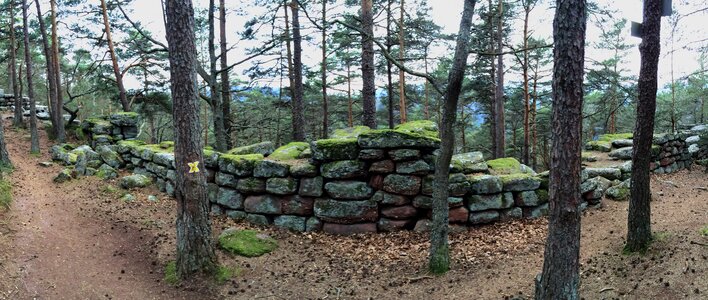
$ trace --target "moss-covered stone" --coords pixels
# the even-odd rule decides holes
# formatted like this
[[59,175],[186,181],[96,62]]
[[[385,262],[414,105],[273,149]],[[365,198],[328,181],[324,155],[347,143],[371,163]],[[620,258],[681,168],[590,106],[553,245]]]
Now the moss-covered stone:
[[218,159],[218,165],[221,172],[226,172],[238,176],[246,177],[252,175],[256,163],[263,160],[264,156],[260,154],[239,155],[235,155],[223,154]]
[[278,148],[269,155],[267,159],[276,160],[280,160],[285,161],[298,159],[302,152],[310,147],[308,143],[302,142],[292,142]]
[[611,147],[611,142],[609,141],[590,141],[586,143],[585,148],[586,150],[590,150],[604,152],[610,152],[612,148]]
[[318,140],[311,143],[312,157],[313,159],[323,161],[346,160],[356,159],[359,153],[359,145],[356,139],[325,139],[323,140]]
[[145,145],[145,142],[144,142],[140,140],[121,140],[116,143],[116,151],[121,154],[125,154],[130,152],[137,147]]
[[420,150],[416,149],[396,149],[388,151],[389,156],[392,160],[396,162],[400,161],[413,160],[420,158],[421,152],[420,154]]
[[146,187],[152,183],[152,181],[150,177],[140,174],[135,174],[123,177],[120,182],[121,187],[127,189],[138,188],[142,188]]
[[100,166],[95,175],[99,178],[106,180],[113,179],[118,177],[118,173],[115,168],[112,167],[106,164],[104,164]]
[[264,178],[277,177],[284,177],[289,175],[290,166],[282,162],[265,159],[255,163],[253,174],[254,177]]
[[123,160],[118,153],[108,146],[101,146],[97,148],[97,152],[104,163],[114,168],[119,168],[124,164]]
[[334,131],[330,136],[330,138],[335,139],[349,139],[356,138],[361,134],[367,132],[371,130],[368,126],[354,126],[356,127],[351,127],[347,128],[334,130]]
[[399,131],[416,134],[422,135],[431,138],[439,138],[439,132],[437,124],[435,122],[427,120],[417,120],[398,125],[393,129]]
[[219,246],[223,249],[233,254],[248,257],[257,257],[271,252],[276,249],[278,246],[276,241],[265,234],[258,233],[257,231],[251,230],[238,230],[231,227],[220,234],[219,239]]
[[227,150],[227,154],[236,155],[259,154],[265,156],[267,156],[274,152],[275,148],[274,144],[268,140],[264,142],[258,143],[250,145],[239,147],[234,148],[228,151]]
[[541,183],[541,179],[539,177],[528,174],[520,174],[503,175],[499,176],[502,182],[503,191],[526,191],[535,190],[539,188]]
[[357,160],[344,160],[340,161],[336,161],[323,164],[320,166],[322,176],[326,178],[335,179],[349,179],[353,178],[362,177],[366,175],[366,167],[364,162]]
[[489,175],[477,175],[475,176],[468,176],[468,181],[470,184],[470,192],[473,194],[491,194],[498,193],[502,191],[502,183],[501,179],[497,176]]
[[259,196],[249,196],[245,199],[244,204],[244,210],[249,213],[264,214],[282,214],[282,203],[281,198],[271,195],[261,195]]
[[306,223],[307,219],[306,217],[290,215],[282,215],[274,218],[274,225],[281,228],[288,229],[294,231],[300,232],[304,232],[306,228]]
[[453,155],[451,162],[451,172],[459,172],[467,174],[474,173],[482,173],[487,172],[488,168],[488,164],[484,161],[482,152],[467,152],[469,153],[464,153]]
[[548,190],[544,189],[539,189],[535,191],[539,202],[542,203],[547,203],[549,200],[549,194]]
[[412,196],[416,195],[420,192],[422,179],[421,181],[421,177],[410,175],[389,174],[384,179],[383,186],[383,190],[387,192],[404,195]]
[[215,199],[217,204],[224,206],[228,208],[238,210],[243,209],[243,205],[244,199],[242,195],[235,190],[227,188],[218,188],[217,194]]
[[[432,209],[432,203],[433,199],[429,196],[419,195],[413,199],[412,205],[417,208],[426,209]],[[459,197],[448,197],[448,207],[458,207],[463,205],[463,198]]]
[[618,133],[614,134],[604,134],[599,136],[598,140],[601,141],[607,142],[611,142],[615,140],[626,139],[632,139],[633,137],[633,133]]
[[468,205],[468,209],[473,212],[482,211],[492,209],[498,209],[507,208],[511,207],[514,203],[513,198],[509,199],[502,194],[490,194],[488,195],[470,195],[466,198]]
[[341,201],[329,199],[316,199],[314,205],[314,210],[315,216],[324,221],[327,222],[342,224],[349,224],[365,222],[375,222],[378,218],[378,205],[372,201]]
[[366,199],[370,199],[374,192],[372,188],[368,186],[366,182],[354,181],[333,181],[325,184],[325,189],[329,196],[336,199],[359,200]]
[[100,118],[88,118],[83,121],[81,127],[88,131],[92,132],[93,134],[100,135],[109,135],[112,133],[113,125],[108,121],[104,119]]
[[138,125],[140,118],[139,114],[135,112],[120,112],[112,114],[109,118],[109,122],[114,125],[123,127],[136,126]]
[[423,160],[417,160],[413,161],[409,161],[399,162],[396,165],[396,172],[400,174],[408,174],[425,175],[429,173],[433,170],[431,166]]
[[436,137],[433,137],[417,133],[413,133],[405,131],[386,129],[379,130],[374,130],[361,134],[358,139],[358,144],[363,148],[377,148],[381,149],[396,148],[419,148],[430,149],[439,148],[440,144],[440,140]]
[[237,181],[237,191],[248,194],[256,194],[265,192],[266,184],[265,179],[249,177],[247,178],[243,178]]
[[298,161],[291,161],[290,166],[290,172],[292,176],[297,177],[313,177],[318,175],[318,170],[316,166],[304,160],[300,160]]
[[287,178],[270,178],[266,180],[266,191],[273,194],[280,195],[288,195],[295,194],[297,191],[298,183],[297,179],[289,177]]
[[53,180],[56,183],[63,183],[69,181],[73,178],[72,174],[73,172],[73,168],[65,168],[58,173]]
[[161,149],[169,149],[174,148],[175,143],[173,142],[175,141],[164,141],[159,144]]
[[322,196],[323,192],[324,182],[322,177],[318,176],[319,177],[305,178],[300,179],[299,195],[304,196],[314,197],[318,197]]
[[487,161],[487,164],[489,168],[491,173],[495,175],[506,175],[511,174],[522,173],[521,165],[519,161],[514,158],[501,158]]

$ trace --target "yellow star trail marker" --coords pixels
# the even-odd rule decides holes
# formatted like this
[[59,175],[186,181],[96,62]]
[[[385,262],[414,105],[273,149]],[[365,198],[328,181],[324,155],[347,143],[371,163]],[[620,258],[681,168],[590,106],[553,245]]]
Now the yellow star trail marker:
[[199,161],[194,161],[196,162],[188,163],[189,169],[190,167],[189,173],[197,173],[199,172],[199,168],[198,167]]

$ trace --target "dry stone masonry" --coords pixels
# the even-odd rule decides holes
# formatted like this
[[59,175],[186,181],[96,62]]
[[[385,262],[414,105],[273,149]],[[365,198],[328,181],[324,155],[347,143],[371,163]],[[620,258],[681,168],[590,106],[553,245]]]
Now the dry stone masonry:
[[[331,138],[310,143],[295,142],[276,148],[269,142],[233,149],[224,154],[205,148],[205,165],[201,170],[207,174],[212,213],[263,225],[272,225],[297,231],[323,231],[335,234],[382,232],[411,229],[426,230],[430,223],[433,181],[437,153],[440,145],[435,124],[427,121],[417,121],[400,125],[392,130],[371,130],[363,126],[336,131]],[[537,218],[548,212],[548,172],[539,174],[512,158],[484,161],[481,152],[456,154],[452,159],[449,190],[450,223],[456,226],[468,226],[518,218]],[[52,149],[54,159],[68,165],[62,178],[83,175],[95,175],[105,178],[114,178],[121,167],[132,171],[133,175],[121,178],[121,186],[128,188],[143,186],[153,183],[163,192],[173,195],[176,176],[172,141],[149,146],[132,138],[132,118],[111,116],[103,121],[91,121],[85,130],[92,135],[93,147],[57,145]],[[581,189],[586,200],[583,206],[598,204],[604,195],[613,187],[621,187],[630,169],[588,169],[583,170]],[[110,136],[114,144],[97,142],[96,136]]]

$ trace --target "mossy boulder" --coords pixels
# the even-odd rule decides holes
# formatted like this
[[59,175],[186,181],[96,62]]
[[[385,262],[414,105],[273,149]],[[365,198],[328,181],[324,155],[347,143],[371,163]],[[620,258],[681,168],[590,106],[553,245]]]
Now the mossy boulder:
[[[470,184],[467,179],[465,175],[461,173],[453,173],[449,175],[448,182],[448,188],[449,196],[458,197],[463,196],[468,193],[470,188]],[[434,174],[431,174],[423,178],[422,185],[421,194],[430,196],[433,194],[434,178]]]
[[290,163],[290,172],[292,176],[297,177],[313,177],[318,175],[318,168],[314,165],[304,160],[295,161]]
[[408,122],[395,126],[394,130],[409,133],[416,134],[436,139],[439,137],[439,130],[437,125],[435,122],[427,120],[420,120]]
[[422,181],[420,177],[411,175],[390,174],[385,177],[383,183],[383,190],[387,192],[404,195],[411,196],[417,195],[421,189],[421,185]]
[[53,180],[56,183],[63,183],[69,181],[74,178],[73,174],[76,172],[71,168],[65,168],[58,173]]
[[609,180],[616,180],[621,179],[622,175],[621,169],[617,168],[613,168],[607,167],[609,168],[585,168],[584,170],[587,174],[588,178],[593,178],[598,176],[603,177]]
[[417,149],[421,148],[426,149],[432,149],[439,148],[440,144],[439,138],[417,133],[413,133],[406,131],[386,129],[382,129],[380,130],[374,130],[361,134],[358,139],[358,143],[363,149],[374,148],[384,149],[395,148],[412,148]]
[[608,154],[609,157],[621,160],[630,160],[632,157],[632,153],[633,149],[630,145],[630,147],[625,147],[613,150]]
[[281,198],[271,195],[261,195],[259,196],[249,196],[245,198],[244,205],[244,210],[249,213],[264,214],[282,214],[282,203]]
[[349,139],[356,138],[361,134],[367,132],[371,130],[368,126],[357,126],[353,127],[349,127],[347,128],[334,130],[334,131],[330,136],[330,138],[335,139]]
[[290,215],[282,215],[274,218],[274,225],[278,227],[294,231],[300,232],[304,232],[306,228],[306,223],[307,219],[306,217]]
[[111,135],[113,128],[113,124],[106,120],[101,118],[90,118],[84,120],[80,126],[86,131],[90,131],[95,135]]
[[253,174],[254,177],[264,178],[277,177],[284,177],[289,175],[290,171],[289,172],[290,167],[289,165],[278,161],[268,160],[270,159],[264,159],[255,163]]
[[336,161],[323,164],[320,166],[322,176],[326,178],[335,179],[348,179],[362,177],[366,175],[366,167],[364,162],[357,160],[343,160],[341,161]]
[[539,188],[541,184],[541,178],[528,174],[517,173],[519,174],[502,175],[498,177],[502,180],[502,190],[506,192],[509,191],[526,191],[535,190]]
[[140,174],[135,174],[123,177],[122,176],[120,183],[121,187],[127,189],[138,188],[142,188],[146,187],[152,183],[152,181],[150,177]]
[[365,222],[375,222],[378,218],[378,206],[376,202],[367,200],[363,201],[342,201],[330,199],[317,199],[315,201],[313,210],[316,217],[326,222],[342,224],[349,224]]
[[590,150],[604,152],[610,152],[612,148],[611,146],[611,142],[607,141],[591,141],[586,143],[585,148],[586,150]]
[[108,146],[101,146],[97,148],[97,152],[104,163],[114,168],[120,168],[125,163],[118,153]]
[[240,230],[233,228],[229,228],[220,234],[219,239],[219,246],[228,252],[233,254],[248,257],[257,257],[274,251],[278,246],[277,241],[266,235],[253,230]]
[[158,153],[155,153],[152,158],[152,161],[157,164],[166,167],[170,168],[174,168],[175,164],[175,157],[174,153],[167,153],[162,152]]
[[[431,196],[419,195],[413,199],[412,204],[414,207],[424,209],[432,209],[432,202],[433,200]],[[463,198],[459,197],[447,197],[448,207],[458,207],[463,205]]]
[[629,200],[631,193],[630,189],[631,185],[630,180],[627,180],[619,184],[608,188],[605,193],[605,196],[610,199],[618,201],[625,201]]
[[501,179],[497,176],[489,175],[476,175],[474,176],[468,176],[468,181],[470,184],[470,192],[473,194],[491,194],[498,193],[502,191],[502,183]]
[[265,192],[266,187],[266,183],[265,179],[259,178],[250,177],[246,178],[243,178],[237,181],[237,191],[248,194],[256,194]]
[[218,164],[220,171],[243,177],[250,176],[252,175],[256,163],[262,161],[264,158],[264,156],[260,154],[238,155],[223,154],[219,156],[218,160]]
[[98,169],[95,175],[100,178],[104,180],[106,180],[113,179],[118,177],[118,173],[115,168],[112,167],[106,164],[102,164]]
[[268,159],[275,160],[280,160],[284,161],[298,159],[304,150],[309,149],[309,144],[304,142],[292,142],[275,149],[269,156],[268,154]]
[[504,196],[504,194],[498,193],[497,194],[479,195],[470,195],[466,198],[468,205],[468,209],[475,212],[478,211],[482,211],[492,209],[496,209],[509,208],[514,204],[513,197],[509,198]]
[[110,115],[109,120],[110,123],[117,126],[123,127],[138,126],[140,118],[139,114],[135,112],[121,112]]
[[482,152],[467,152],[469,153],[464,153],[453,155],[451,162],[451,172],[458,172],[467,174],[474,173],[482,173],[487,172],[488,168],[488,164],[484,161]]
[[228,151],[227,150],[227,154],[235,155],[258,154],[265,156],[269,155],[275,151],[275,147],[273,142],[267,141],[264,142],[258,143],[250,145],[239,147],[234,148]]
[[297,179],[289,177],[287,178],[270,178],[266,180],[266,191],[269,193],[279,195],[288,195],[297,193],[298,183]]
[[305,178],[300,179],[299,195],[304,196],[314,197],[318,197],[322,196],[323,192],[324,185],[324,181],[322,177],[318,176],[319,177]]
[[130,152],[137,147],[145,145],[145,142],[144,142],[140,140],[121,140],[116,143],[116,151],[121,154],[125,154]]
[[421,154],[419,149],[395,149],[393,150],[388,151],[388,154],[391,159],[396,162],[402,161],[419,159]]
[[523,173],[520,162],[514,158],[501,158],[487,161],[487,164],[491,173],[495,175],[505,175],[512,174]]
[[335,181],[326,183],[324,187],[328,195],[333,198],[337,199],[358,200],[365,199],[369,199],[373,195],[374,191],[366,182],[356,181]]
[[175,142],[173,141],[164,141],[159,144],[160,148],[169,150],[174,148]]
[[359,145],[356,139],[350,138],[352,139],[327,139],[314,141],[311,143],[312,157],[313,159],[321,161],[349,160],[356,159],[359,153]]
[[410,174],[425,175],[434,170],[428,163],[423,160],[416,160],[414,161],[408,161],[400,162],[396,164],[396,172],[400,174]]
[[231,209],[243,209],[243,205],[244,199],[242,195],[235,190],[227,188],[218,188],[217,193],[215,197],[215,202],[221,205]]

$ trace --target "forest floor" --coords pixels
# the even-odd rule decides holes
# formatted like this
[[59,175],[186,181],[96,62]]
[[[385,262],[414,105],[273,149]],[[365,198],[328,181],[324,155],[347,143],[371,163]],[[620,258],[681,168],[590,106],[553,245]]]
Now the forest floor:
[[[174,200],[151,188],[131,192],[138,199],[130,203],[119,200],[123,192],[114,181],[103,181],[94,177],[85,177],[62,184],[54,184],[52,180],[62,166],[41,167],[37,163],[49,160],[49,144],[42,130],[42,155],[29,155],[29,136],[26,130],[6,129],[6,140],[16,170],[9,176],[13,186],[14,201],[10,210],[0,213],[0,299],[381,299],[532,299],[533,279],[541,271],[547,223],[546,219],[524,220],[480,226],[451,234],[452,270],[442,277],[431,276],[425,272],[428,243],[427,234],[410,232],[343,237],[314,233],[296,233],[270,228],[257,229],[279,240],[279,248],[272,253],[256,258],[233,257],[218,251],[221,264],[239,269],[238,275],[220,286],[207,280],[173,286],[164,282],[164,266],[174,258],[175,241],[174,224],[176,208]],[[592,208],[583,213],[581,245],[581,296],[586,299],[708,299],[708,237],[700,233],[708,224],[708,176],[699,169],[652,177],[652,228],[656,235],[656,241],[645,255],[622,255],[628,203],[604,200],[600,208]],[[216,217],[213,221],[214,236],[229,227],[256,228],[250,225]],[[151,194],[159,197],[160,201],[151,203],[146,197]]]

